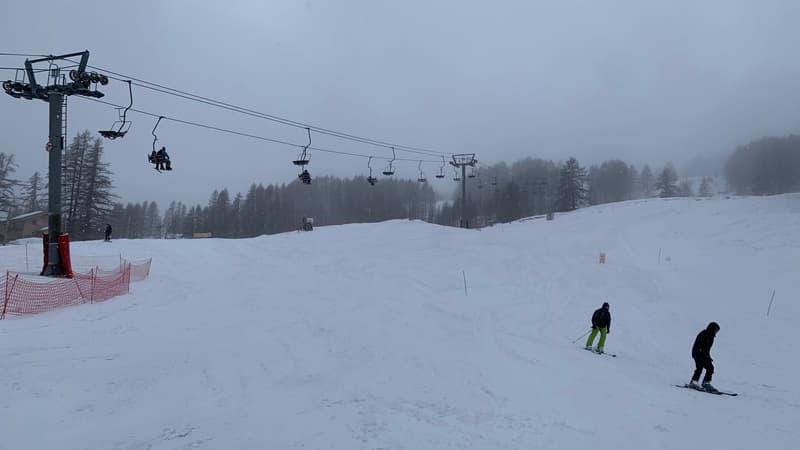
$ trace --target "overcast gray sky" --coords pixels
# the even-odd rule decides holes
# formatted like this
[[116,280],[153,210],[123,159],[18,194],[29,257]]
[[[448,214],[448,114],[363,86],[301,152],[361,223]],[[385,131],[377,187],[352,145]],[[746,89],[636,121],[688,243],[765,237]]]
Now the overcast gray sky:
[[[800,2],[791,1],[490,1],[264,0],[115,2],[90,0],[74,2],[36,0],[5,8],[0,20],[0,51],[57,55],[89,49],[91,65],[278,116],[367,137],[451,153],[475,152],[481,162],[511,161],[527,156],[561,160],[575,155],[584,166],[614,157],[636,164],[680,163],[696,155],[717,155],[762,136],[796,134],[800,128],[800,59],[798,55]],[[251,182],[278,183],[295,180],[298,149],[165,121],[158,127],[159,144],[168,148],[176,170],[159,175],[145,159],[152,146],[153,117],[131,113],[132,127],[126,138],[105,142],[105,157],[115,175],[116,191],[123,201],[172,200],[205,204],[212,190],[226,187],[233,193],[246,191]],[[37,170],[46,174],[47,104],[0,95],[0,151],[17,155],[18,177],[24,179]],[[134,87],[134,107],[148,112],[303,144],[307,140],[303,131]],[[108,129],[117,117],[112,107],[73,97],[69,99],[69,132]],[[312,152],[310,173],[349,176],[367,173],[366,159]],[[314,146],[377,156],[391,156],[390,150],[314,135]],[[127,85],[114,82],[103,88],[108,102],[128,104]],[[417,177],[417,163],[397,163],[397,177]],[[449,190],[453,181],[432,179],[438,165],[423,167],[438,190]],[[25,58],[0,56],[0,67],[22,67]],[[13,78],[14,72],[1,70],[0,80]],[[387,161],[373,161],[377,173]],[[398,157],[416,158],[421,156],[398,153]]]

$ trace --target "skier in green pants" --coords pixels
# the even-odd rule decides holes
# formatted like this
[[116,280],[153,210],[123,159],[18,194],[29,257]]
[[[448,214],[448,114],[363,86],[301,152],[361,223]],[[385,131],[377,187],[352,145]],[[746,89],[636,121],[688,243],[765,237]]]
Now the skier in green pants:
[[600,333],[600,337],[595,352],[602,354],[604,351],[604,347],[606,336],[610,332],[611,316],[609,310],[609,303],[604,302],[601,308],[594,311],[591,321],[592,321],[592,330],[587,340],[585,348],[588,350],[592,350],[592,344],[597,334]]

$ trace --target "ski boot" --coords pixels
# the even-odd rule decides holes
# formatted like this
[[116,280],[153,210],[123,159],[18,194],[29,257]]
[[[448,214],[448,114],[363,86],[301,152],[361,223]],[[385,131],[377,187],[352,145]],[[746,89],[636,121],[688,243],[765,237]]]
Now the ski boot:
[[688,387],[694,389],[699,390],[703,390],[703,389],[699,383],[695,380],[691,380],[688,384]]
[[594,351],[598,354],[602,354],[604,353],[604,349],[599,347]]
[[717,389],[708,382],[704,382],[703,384],[702,382],[702,389],[710,393],[717,393],[720,391]]

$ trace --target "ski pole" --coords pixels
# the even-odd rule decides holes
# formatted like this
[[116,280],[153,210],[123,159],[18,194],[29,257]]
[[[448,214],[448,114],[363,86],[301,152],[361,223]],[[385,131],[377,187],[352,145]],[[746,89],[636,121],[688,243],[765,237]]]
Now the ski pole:
[[575,343],[577,343],[577,341],[581,339],[591,332],[591,329],[589,330],[577,338],[573,341],[572,340],[573,345]]

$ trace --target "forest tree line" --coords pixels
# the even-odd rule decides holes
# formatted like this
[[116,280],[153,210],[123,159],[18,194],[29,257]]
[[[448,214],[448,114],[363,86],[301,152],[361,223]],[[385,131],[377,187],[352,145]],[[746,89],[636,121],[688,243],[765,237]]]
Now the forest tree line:
[[[103,140],[87,130],[75,136],[65,152],[62,182],[62,219],[73,240],[101,239],[106,222],[111,224],[117,238],[146,238],[191,236],[195,233],[210,233],[215,237],[238,238],[298,230],[302,217],[313,217],[317,226],[402,219],[416,219],[449,226],[458,226],[461,218],[461,190],[459,182],[453,190],[453,201],[440,201],[428,182],[383,178],[373,186],[362,175],[352,178],[316,177],[310,186],[299,181],[277,184],[253,183],[246,193],[230,193],[227,188],[213,190],[206,205],[188,205],[179,200],[172,201],[162,214],[156,202],[122,203],[113,192],[113,173],[108,163],[103,161]],[[681,180],[671,163],[654,171],[648,164],[638,168],[617,158],[585,168],[574,157],[562,162],[526,157],[509,165],[503,162],[469,171],[465,205],[470,227],[484,226],[552,212],[570,211],[584,206],[649,197],[711,196],[714,190],[711,176]],[[764,138],[735,149],[724,164],[724,179],[735,194],[770,195],[800,190],[800,136]],[[47,211],[47,177],[37,172],[22,181],[14,177],[17,168],[13,154],[0,152],[0,211],[12,216],[38,210]]]

